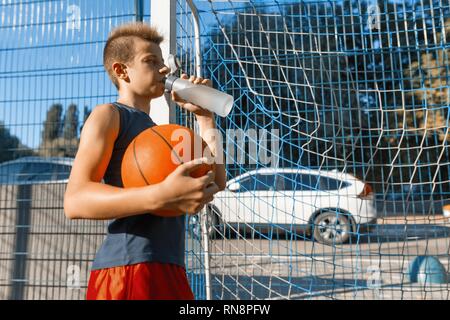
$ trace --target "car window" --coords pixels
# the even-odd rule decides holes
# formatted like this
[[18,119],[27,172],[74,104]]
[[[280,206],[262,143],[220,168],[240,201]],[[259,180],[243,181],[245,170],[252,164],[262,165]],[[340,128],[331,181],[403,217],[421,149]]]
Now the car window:
[[260,191],[264,191],[275,190],[275,176],[271,174],[258,174],[257,177],[258,182],[256,183],[257,188],[256,190]]
[[337,190],[348,185],[348,183],[343,182],[339,180],[327,177],[321,176],[320,175],[319,182],[320,190]]
[[17,179],[18,181],[31,182],[46,181],[50,181],[52,178],[53,165],[49,163],[29,162],[30,163],[25,163]]
[[42,162],[19,162],[21,163],[16,163],[0,166],[0,184],[13,184],[31,182],[35,183],[68,179],[70,174],[71,166],[69,165],[57,164]]
[[254,190],[256,182],[256,180],[254,176],[252,175],[240,180],[239,182],[240,184],[240,190],[238,191],[243,191]]
[[293,174],[287,173],[281,173],[276,176],[276,189],[277,191],[281,191],[285,190],[286,191],[290,191],[295,190],[296,183],[295,178]]
[[23,163],[10,163],[12,164],[8,164],[0,165],[0,183],[2,184],[6,184],[15,183],[23,167]]
[[317,184],[318,180],[316,175],[304,174],[298,174],[296,175],[295,176],[295,183],[294,189],[300,191],[313,191],[317,190]]
[[53,177],[52,175],[53,180],[64,180],[68,179],[70,174],[71,168],[72,167],[68,165],[64,165],[58,164],[56,165],[54,165],[53,170]]
[[274,190],[275,186],[275,176],[270,174],[255,174],[257,175],[252,175],[243,179],[239,182],[241,186],[240,191],[265,191]]
[[240,181],[241,187],[241,191],[267,191],[271,190],[286,191],[303,191],[336,190],[347,187],[350,183],[336,179],[318,175],[308,174],[286,173],[279,173],[275,175],[267,174],[259,174],[250,176]]
[[289,181],[288,177],[284,174],[279,174],[275,176],[275,190],[280,191],[286,190],[286,183],[289,186],[290,181]]
[[317,184],[317,177],[314,175],[294,173],[278,173],[275,178],[275,182],[276,190],[295,191],[306,191],[317,190],[316,186]]

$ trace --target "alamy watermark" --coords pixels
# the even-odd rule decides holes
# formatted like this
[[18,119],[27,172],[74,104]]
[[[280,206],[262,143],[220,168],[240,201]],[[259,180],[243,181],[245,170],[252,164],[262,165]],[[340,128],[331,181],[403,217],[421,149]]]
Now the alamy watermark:
[[77,265],[69,265],[67,268],[67,280],[66,284],[69,289],[80,289],[81,285],[80,284],[80,267]]
[[369,4],[367,8],[367,12],[368,18],[367,23],[369,30],[373,30],[375,29],[380,30],[381,28],[381,14],[380,7],[376,4]]
[[67,16],[66,21],[66,29],[69,30],[80,30],[81,28],[81,10],[79,6],[75,5],[69,5],[67,8],[66,12]]
[[215,145],[215,150],[214,155],[208,146],[204,147],[202,144],[202,139],[195,139],[192,143],[189,131],[184,129],[178,129],[173,131],[170,139],[179,142],[173,146],[173,151],[171,157],[172,162],[177,164],[199,158],[206,157],[209,163],[215,162],[217,164],[260,164],[268,166],[277,166],[279,161],[280,145],[279,129],[271,129],[270,131],[265,129],[249,129],[245,131],[241,129],[229,129],[225,131],[226,152],[223,151],[224,139],[221,133],[218,129],[211,129],[206,131],[203,135],[203,139],[210,145]]
[[376,299],[381,299],[382,297],[381,287],[382,283],[381,272],[379,266],[369,266],[367,269],[368,278],[367,279],[367,288],[373,290],[376,296]]

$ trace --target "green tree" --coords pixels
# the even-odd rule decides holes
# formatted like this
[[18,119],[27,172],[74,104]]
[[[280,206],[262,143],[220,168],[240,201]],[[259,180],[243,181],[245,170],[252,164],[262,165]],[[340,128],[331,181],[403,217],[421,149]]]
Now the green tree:
[[[405,79],[410,79],[410,85],[413,90],[409,91],[407,95],[415,97],[418,103],[417,108],[412,109],[410,112],[412,116],[405,118],[405,126],[410,129],[415,129],[425,134],[429,137],[434,134],[438,135],[438,139],[441,143],[445,140],[450,141],[450,135],[448,131],[448,121],[450,101],[450,77],[448,73],[448,63],[450,56],[450,49],[444,48],[420,54],[418,61],[413,62],[404,72]],[[450,40],[450,19],[447,19],[444,28],[446,32],[436,32],[436,38],[442,43],[448,43]]]
[[30,156],[34,155],[33,151],[29,148],[22,144],[18,138],[10,133],[9,129],[5,127],[3,122],[0,121],[0,163],[3,162],[26,156]]
[[79,124],[78,119],[79,115],[77,107],[75,104],[70,104],[63,118],[62,116],[63,110],[61,103],[52,105],[47,113],[47,117],[44,123],[44,128],[42,138],[43,138],[39,149],[39,155],[45,157],[74,157],[78,148],[79,140],[78,128]]
[[44,127],[42,135],[42,142],[44,143],[49,142],[59,137],[60,135],[62,124],[62,111],[63,109],[61,104],[53,104],[50,108],[47,113],[46,119],[44,122]]
[[80,128],[80,132],[81,132],[92,110],[87,106],[84,106],[83,113],[83,122]]
[[[401,3],[378,1],[381,16],[379,29],[371,30],[368,25],[368,3],[350,0],[339,2],[305,2],[261,8],[252,3],[233,15],[232,19],[222,21],[220,28],[212,28],[204,51],[205,75],[215,81],[213,86],[225,89],[236,98],[237,109],[228,119],[219,119],[221,128],[278,128],[283,139],[281,147],[281,166],[301,166],[344,169],[374,184],[377,191],[386,192],[388,188],[412,180],[429,181],[433,179],[435,164],[439,164],[438,148],[427,148],[439,145],[434,134],[423,144],[423,132],[406,130],[404,123],[420,122],[420,113],[409,112],[411,108],[424,109],[423,99],[403,93],[409,88],[418,93],[422,83],[408,87],[408,81],[402,72],[411,65],[413,69],[421,51],[436,44],[430,42],[438,37],[440,18],[450,13],[447,7],[429,5],[420,1],[406,1]],[[431,72],[438,63],[441,80],[435,82],[435,86],[448,86],[442,80],[447,71],[444,61],[448,61],[447,55],[439,48],[441,61],[427,67]],[[416,159],[430,164],[425,175],[419,173],[415,165]],[[428,111],[428,121],[436,127],[436,118],[444,125],[445,113],[439,118],[435,113]],[[448,97],[447,92],[440,90],[439,97]]]
[[77,106],[74,104],[70,104],[64,118],[63,136],[65,140],[78,139],[78,122],[79,124],[78,115],[79,117]]

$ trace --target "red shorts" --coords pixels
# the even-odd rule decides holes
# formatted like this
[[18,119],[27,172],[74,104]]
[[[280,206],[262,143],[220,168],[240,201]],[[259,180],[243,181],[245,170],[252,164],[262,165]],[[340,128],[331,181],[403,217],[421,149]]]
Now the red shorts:
[[186,273],[184,268],[178,265],[152,262],[147,262],[131,265],[121,266],[91,271],[87,292],[87,300],[193,300],[194,296],[187,279]]

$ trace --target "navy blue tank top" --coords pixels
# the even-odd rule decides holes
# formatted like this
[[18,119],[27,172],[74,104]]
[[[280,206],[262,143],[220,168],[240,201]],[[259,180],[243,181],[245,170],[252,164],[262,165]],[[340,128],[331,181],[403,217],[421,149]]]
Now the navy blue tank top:
[[[185,240],[184,236],[185,228],[185,216],[171,217],[164,217],[153,215],[149,213],[114,220],[109,223],[105,240],[99,250],[93,263],[92,270],[128,265],[144,262],[152,262],[171,263],[184,267]],[[127,147],[134,138],[142,131],[155,125],[147,113],[137,109],[116,102],[112,104],[118,109],[120,116],[120,130],[114,146],[110,161],[103,179],[106,184],[118,187],[123,187],[121,176],[121,162]]]

